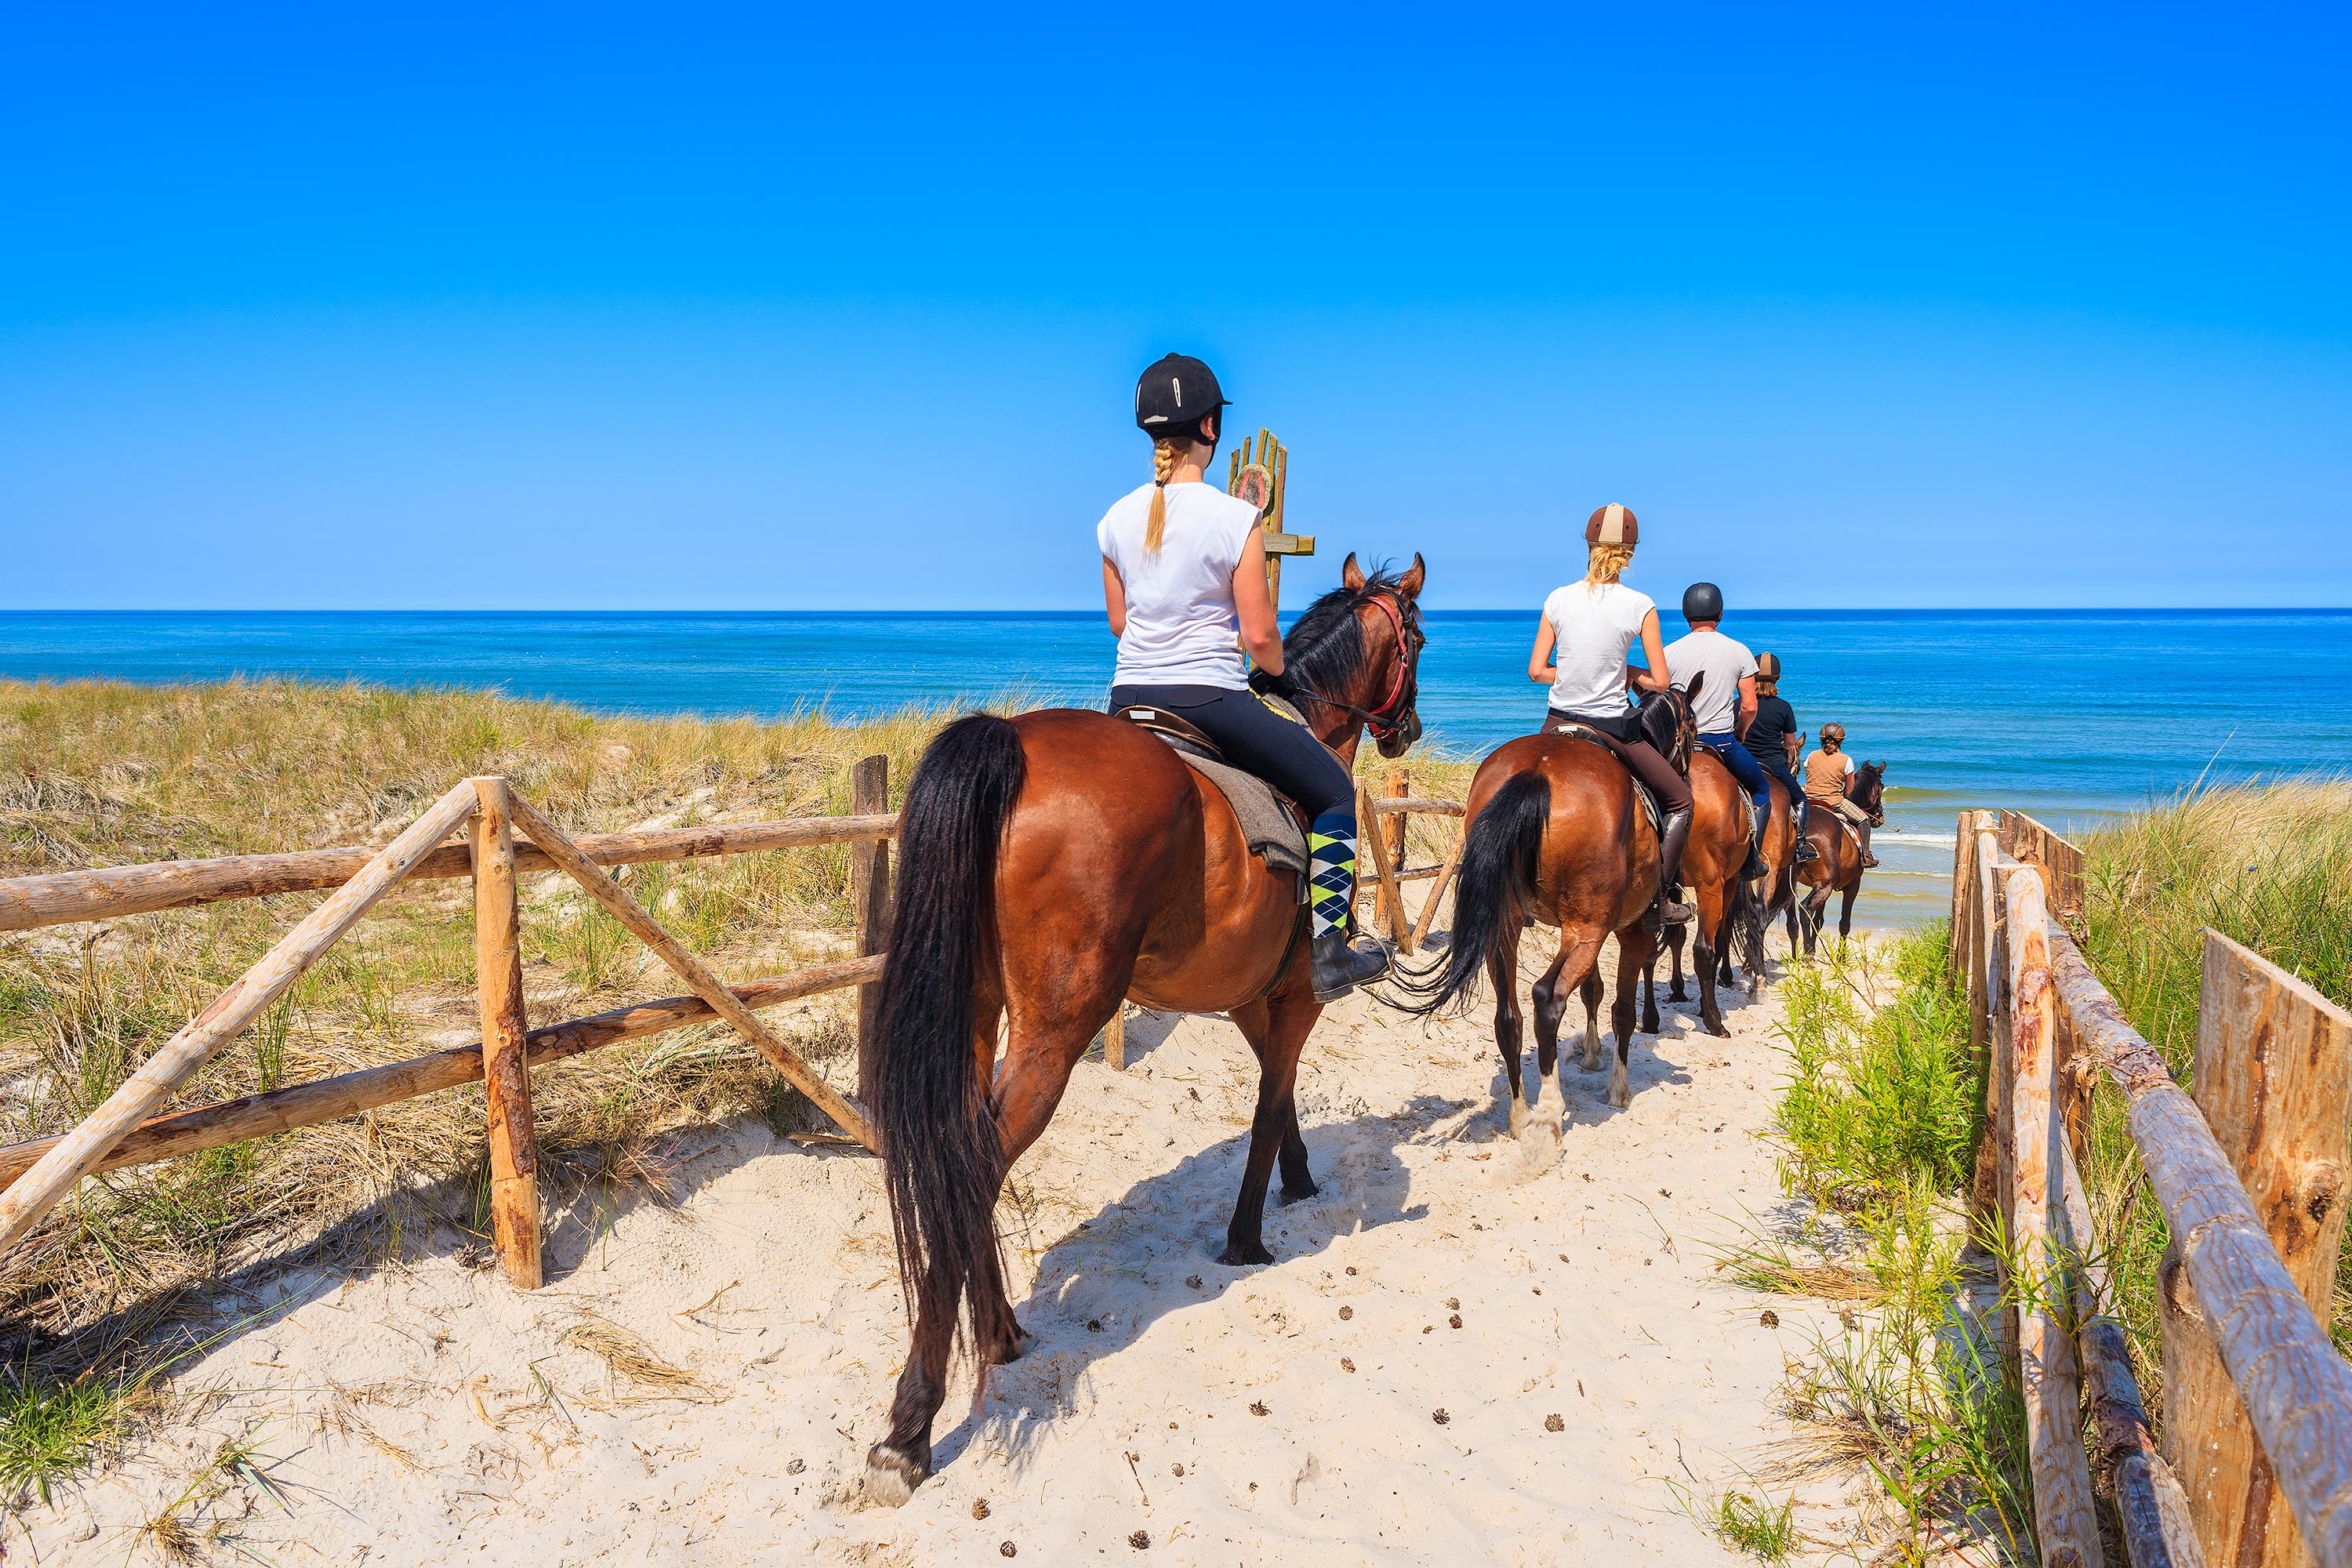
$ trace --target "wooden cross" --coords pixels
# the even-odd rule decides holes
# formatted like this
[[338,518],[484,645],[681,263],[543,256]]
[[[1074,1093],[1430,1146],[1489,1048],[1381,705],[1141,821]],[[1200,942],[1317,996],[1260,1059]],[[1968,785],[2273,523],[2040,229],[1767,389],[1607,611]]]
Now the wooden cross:
[[1315,552],[1316,536],[1289,534],[1283,530],[1288,450],[1263,427],[1255,438],[1245,437],[1242,447],[1231,455],[1228,493],[1248,500],[1259,508],[1270,599],[1278,610],[1281,566],[1284,556],[1309,556]]

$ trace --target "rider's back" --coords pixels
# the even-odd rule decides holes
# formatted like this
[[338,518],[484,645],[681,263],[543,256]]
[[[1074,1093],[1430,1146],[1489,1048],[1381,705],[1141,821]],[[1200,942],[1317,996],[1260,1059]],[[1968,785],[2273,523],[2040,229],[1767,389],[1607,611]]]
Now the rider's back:
[[1247,689],[1247,669],[1237,642],[1239,623],[1234,602],[1233,578],[1257,518],[1255,508],[1205,483],[1175,483],[1165,486],[1165,526],[1159,551],[1147,550],[1145,539],[1154,484],[1146,483],[1114,503],[1097,526],[1100,553],[1117,568],[1126,595],[1127,615],[1113,685],[1192,685],[1239,690]]
[[1646,595],[1620,583],[1571,583],[1554,591],[1546,601],[1543,614],[1555,634],[1554,677],[1549,701],[1551,709],[1579,717],[1622,717],[1626,706],[1624,670],[1627,654],[1655,604]]

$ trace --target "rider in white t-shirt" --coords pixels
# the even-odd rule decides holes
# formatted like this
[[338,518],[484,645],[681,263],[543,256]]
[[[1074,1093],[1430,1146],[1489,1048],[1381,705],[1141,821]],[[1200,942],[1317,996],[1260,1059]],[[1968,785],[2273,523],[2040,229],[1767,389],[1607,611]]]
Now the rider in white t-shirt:
[[[1644,740],[1627,700],[1629,677],[1652,692],[1666,690],[1669,681],[1654,601],[1618,580],[1633,555],[1640,527],[1632,510],[1612,502],[1593,511],[1587,523],[1588,570],[1583,582],[1557,588],[1546,600],[1528,665],[1529,679],[1551,686],[1546,731],[1569,723],[1600,733],[1608,746],[1658,795],[1663,812],[1661,889],[1649,919],[1652,923],[1682,924],[1692,919],[1691,908],[1680,901],[1680,868],[1691,825],[1693,802],[1687,781]],[[1646,668],[1631,668],[1626,657],[1636,639],[1643,648]]]
[[1204,482],[1226,403],[1213,374],[1198,359],[1171,354],[1146,370],[1137,387],[1136,422],[1154,440],[1155,479],[1114,502],[1097,528],[1108,616],[1119,643],[1111,704],[1170,709],[1207,734],[1234,764],[1270,781],[1309,816],[1310,976],[1316,1000],[1328,1002],[1385,973],[1391,959],[1383,943],[1347,936],[1354,889],[1356,822],[1353,783],[1347,766],[1303,724],[1278,715],[1251,691],[1244,648],[1265,676],[1280,680],[1285,653],[1265,577],[1264,545],[1255,508]]

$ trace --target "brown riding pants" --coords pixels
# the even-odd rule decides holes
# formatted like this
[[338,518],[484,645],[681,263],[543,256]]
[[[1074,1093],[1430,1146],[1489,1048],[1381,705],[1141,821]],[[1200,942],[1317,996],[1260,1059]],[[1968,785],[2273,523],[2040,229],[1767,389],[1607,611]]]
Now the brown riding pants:
[[1547,719],[1546,732],[1559,732],[1562,724],[1591,731],[1657,795],[1662,810],[1668,815],[1692,809],[1693,798],[1688,781],[1634,730],[1630,711],[1622,724],[1612,721],[1552,712]]

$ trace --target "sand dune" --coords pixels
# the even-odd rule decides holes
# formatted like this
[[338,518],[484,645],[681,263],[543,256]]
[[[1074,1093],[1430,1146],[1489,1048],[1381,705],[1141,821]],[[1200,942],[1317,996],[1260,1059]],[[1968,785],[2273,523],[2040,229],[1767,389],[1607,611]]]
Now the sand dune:
[[226,1342],[182,1381],[223,1390],[206,1415],[26,1519],[40,1563],[122,1563],[140,1522],[184,1489],[227,1436],[249,1436],[283,1499],[235,1478],[188,1519],[272,1563],[953,1563],[1140,1559],[1207,1563],[1696,1563],[1742,1561],[1693,1521],[1675,1496],[1738,1484],[1785,1429],[1773,1398],[1806,1315],[1717,1279],[1704,1241],[1779,1198],[1761,1128],[1779,1069],[1770,999],[1728,1009],[1729,1039],[1697,1034],[1694,1008],[1669,1008],[1664,1034],[1636,1047],[1630,1110],[1605,1106],[1605,1073],[1566,1072],[1572,1106],[1561,1138],[1508,1139],[1497,1104],[1500,1078],[1483,1016],[1423,1026],[1356,998],[1327,1014],[1307,1050],[1299,1102],[1320,1197],[1269,1212],[1270,1268],[1215,1264],[1245,1143],[1255,1066],[1223,1019],[1137,1017],[1125,1075],[1088,1061],[1003,1211],[1031,1353],[975,1391],[962,1373],[939,1424],[938,1475],[898,1510],[868,1506],[858,1483],[906,1340],[874,1163],[741,1127],[709,1130],[680,1147],[673,1203],[567,1213],[551,1240],[549,1289],[515,1294],[474,1254],[436,1244],[414,1264],[351,1279],[297,1273],[274,1281],[275,1316]]

